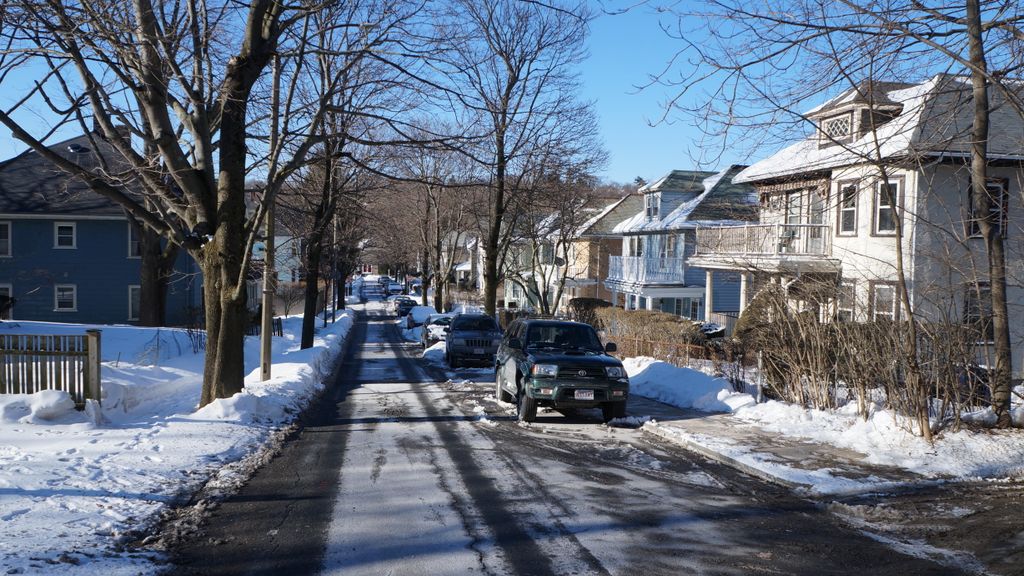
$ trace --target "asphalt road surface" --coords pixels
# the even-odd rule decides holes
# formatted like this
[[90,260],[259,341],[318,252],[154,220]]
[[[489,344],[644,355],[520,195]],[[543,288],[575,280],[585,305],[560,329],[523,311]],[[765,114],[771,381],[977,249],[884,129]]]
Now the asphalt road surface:
[[[372,302],[359,315],[336,378],[322,402],[302,416],[302,426],[277,457],[258,471],[239,493],[219,505],[208,517],[199,535],[174,549],[169,573],[221,575],[373,575],[516,574],[520,575],[849,574],[888,575],[959,574],[959,570],[900,552],[840,521],[825,509],[778,488],[679,450],[648,442],[639,430],[603,426],[597,410],[568,416],[542,411],[534,425],[518,425],[511,405],[498,405],[493,398],[493,372],[486,370],[447,371],[420,358],[417,344],[403,342],[397,326],[380,305]],[[645,414],[659,407],[636,398],[630,414]]]

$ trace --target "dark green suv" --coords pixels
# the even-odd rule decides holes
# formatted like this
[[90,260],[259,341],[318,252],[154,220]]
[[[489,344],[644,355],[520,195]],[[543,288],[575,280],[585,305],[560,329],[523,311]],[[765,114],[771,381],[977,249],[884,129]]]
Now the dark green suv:
[[517,403],[519,420],[529,422],[535,419],[538,406],[550,406],[559,410],[600,407],[605,421],[625,417],[629,388],[629,381],[621,362],[606,354],[616,349],[612,342],[603,347],[594,329],[586,324],[562,321],[519,319],[510,325],[497,351],[495,368],[496,398],[502,401]]

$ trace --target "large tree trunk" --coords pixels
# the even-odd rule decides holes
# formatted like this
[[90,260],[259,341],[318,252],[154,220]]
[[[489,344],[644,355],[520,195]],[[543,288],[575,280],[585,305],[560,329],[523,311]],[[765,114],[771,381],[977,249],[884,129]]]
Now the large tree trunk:
[[204,380],[200,406],[204,406],[216,399],[230,397],[243,390],[244,380],[244,340],[247,317],[245,291],[237,285],[239,266],[239,257],[228,257],[226,253],[233,244],[222,244],[223,234],[219,233],[214,240],[206,244],[201,265],[204,277],[204,307],[207,330],[207,341],[204,368]]
[[500,238],[505,209],[505,189],[506,163],[504,141],[504,134],[499,130],[496,139],[496,158],[495,191],[490,210],[486,242],[484,246],[484,306],[486,314],[496,317],[497,299],[497,293],[499,278],[498,263]]
[[971,179],[974,213],[985,243],[988,259],[989,277],[994,338],[994,370],[990,376],[993,409],[997,418],[996,426],[1001,429],[1012,426],[1011,409],[1011,355],[1006,288],[1005,249],[1002,234],[1002,222],[997,221],[997,213],[991,209],[1003,201],[1001,197],[991,198],[987,184],[987,145],[989,137],[989,106],[986,56],[983,43],[979,0],[968,0],[966,7],[974,111],[973,116],[971,160]]
[[313,345],[319,295],[319,269],[322,253],[321,238],[317,235],[309,238],[305,265],[306,269],[304,308],[300,348],[307,349]]

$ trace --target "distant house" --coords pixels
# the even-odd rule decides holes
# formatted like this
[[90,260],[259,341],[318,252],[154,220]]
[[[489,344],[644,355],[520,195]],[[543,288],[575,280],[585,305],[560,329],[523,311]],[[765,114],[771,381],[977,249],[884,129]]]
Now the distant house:
[[728,313],[734,318],[740,309],[740,293],[744,289],[738,274],[713,276],[689,261],[695,250],[698,230],[702,227],[737,224],[757,219],[757,199],[751,186],[734,182],[733,178],[744,166],[733,166],[720,172],[677,170],[638,190],[643,202],[632,216],[616,225],[611,232],[622,238],[622,256],[611,256],[604,285],[614,293],[613,301],[617,303],[622,294],[624,308],[657,310],[696,320],[728,322],[721,318],[713,317],[713,313]]
[[[784,288],[793,308],[816,314],[824,321],[898,320],[906,317],[897,291],[898,237],[911,305],[919,318],[979,328],[978,355],[984,357],[990,336],[984,331],[991,313],[986,307],[989,292],[987,259],[973,210],[970,162],[972,103],[970,79],[939,75],[919,84],[880,82],[853,87],[805,115],[815,123],[814,133],[735,175],[735,180],[755,187],[760,201],[760,221],[755,225],[698,229],[694,264],[726,274],[742,273],[756,287],[771,282]],[[1022,242],[1024,162],[1024,121],[999,91],[993,89],[987,188],[996,201],[994,208],[1005,241],[1013,371],[1017,379],[1024,373],[1024,358],[1019,344],[1024,337],[1024,246]],[[825,305],[807,303],[805,293],[822,285],[835,286],[835,296]]]
[[[80,180],[69,176],[33,152],[29,151],[0,163],[0,296],[14,297],[15,302],[7,314],[8,318],[43,321],[106,324],[136,322],[139,317],[140,276],[139,232],[117,204],[93,192]],[[170,324],[186,324],[201,301],[201,284],[197,267],[182,250],[167,296],[167,319]],[[114,150],[98,137],[82,135],[51,146],[52,150],[83,165],[96,167],[116,165]]]

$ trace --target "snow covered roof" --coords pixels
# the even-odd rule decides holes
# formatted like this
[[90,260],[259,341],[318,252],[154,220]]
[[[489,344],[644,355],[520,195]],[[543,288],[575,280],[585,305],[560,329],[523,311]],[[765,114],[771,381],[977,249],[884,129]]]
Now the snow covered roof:
[[694,198],[683,203],[661,219],[648,221],[646,214],[642,209],[633,216],[618,224],[612,231],[617,234],[625,234],[645,232],[655,232],[686,229],[706,225],[724,225],[735,224],[757,220],[758,199],[752,186],[735,183],[734,178],[746,166],[735,165],[702,179],[703,191]]
[[[735,177],[736,182],[744,183],[787,177],[873,161],[916,157],[952,156],[965,157],[970,154],[970,132],[972,124],[971,88],[968,78],[941,74],[922,83],[905,87],[901,84],[878,84],[883,88],[894,88],[886,91],[883,102],[902,105],[901,111],[891,120],[847,143],[823,146],[817,133],[750,166]],[[992,104],[990,137],[988,147],[990,158],[1024,160],[1024,121],[1006,102],[1005,96],[996,88],[990,88]],[[853,97],[847,92],[808,113],[819,118],[831,109],[845,108]]]
[[630,215],[641,209],[643,205],[643,196],[636,194],[630,194],[605,207],[581,227],[581,236],[600,236],[612,234],[615,226]]

